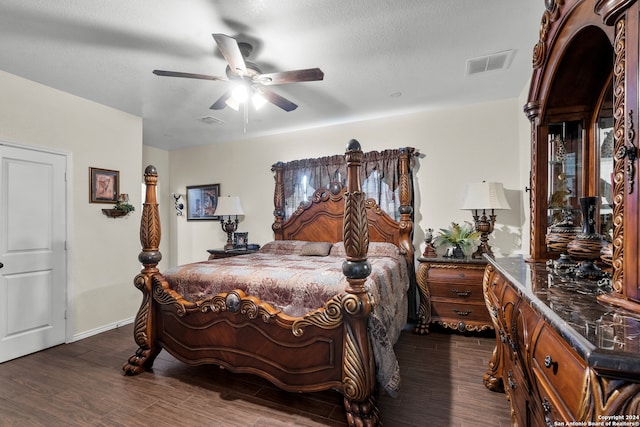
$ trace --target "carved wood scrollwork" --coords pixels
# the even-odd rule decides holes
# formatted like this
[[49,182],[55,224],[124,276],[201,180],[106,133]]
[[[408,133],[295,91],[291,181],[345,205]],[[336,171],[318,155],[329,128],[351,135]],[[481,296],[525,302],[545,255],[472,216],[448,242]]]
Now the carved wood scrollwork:
[[274,309],[271,305],[251,296],[247,296],[243,291],[237,289],[227,293],[221,293],[198,302],[194,303],[185,300],[172,290],[167,287],[166,282],[154,281],[153,299],[161,305],[174,305],[177,316],[184,317],[190,313],[197,312],[205,313],[209,311],[213,313],[227,312],[237,313],[246,316],[251,319],[259,317],[266,323],[274,322],[278,314],[282,311]]
[[369,397],[370,391],[367,386],[366,366],[364,362],[366,356],[360,353],[361,348],[358,344],[358,342],[354,337],[350,329],[346,339],[345,352],[345,358],[343,364],[344,375],[343,382],[343,394],[348,398],[357,401],[361,401],[365,400]]
[[634,145],[635,133],[633,121],[633,110],[628,111],[627,136],[628,144],[621,147],[620,151],[617,156],[622,160],[626,157],[628,159],[626,165],[626,172],[628,187],[628,194],[633,194],[635,183],[635,165],[638,155],[638,148]]
[[532,63],[534,69],[540,68],[543,64],[547,53],[546,45],[551,25],[560,17],[560,7],[564,4],[564,0],[545,0],[545,8],[546,8],[541,20],[539,35],[539,40],[534,47]]
[[613,196],[614,200],[613,217],[614,230],[612,242],[613,246],[612,263],[613,268],[612,287],[618,293],[623,293],[623,251],[624,241],[623,232],[624,202],[625,174],[623,153],[625,144],[625,95],[626,91],[625,84],[625,65],[626,59],[625,52],[626,28],[624,19],[620,19],[616,25],[614,52],[615,56],[613,84],[614,98],[614,147],[615,157],[613,179]]
[[327,302],[323,308],[309,313],[302,318],[293,322],[292,329],[292,333],[296,336],[301,336],[303,333],[303,328],[307,326],[316,326],[323,329],[332,329],[341,325],[343,320],[343,315],[342,308],[344,295],[337,295]]
[[134,286],[142,292],[143,298],[135,319],[134,328],[134,337],[135,343],[141,347],[148,346],[147,322],[149,317],[149,306],[150,294],[147,290],[150,288],[149,281],[149,277],[143,274],[138,274],[134,280]]
[[585,393],[585,399],[581,404],[581,415],[580,419],[591,420],[601,420],[603,416],[612,415],[636,415],[640,414],[640,384],[627,382],[621,380],[603,377],[598,375],[595,371],[589,370],[589,387],[592,393]]

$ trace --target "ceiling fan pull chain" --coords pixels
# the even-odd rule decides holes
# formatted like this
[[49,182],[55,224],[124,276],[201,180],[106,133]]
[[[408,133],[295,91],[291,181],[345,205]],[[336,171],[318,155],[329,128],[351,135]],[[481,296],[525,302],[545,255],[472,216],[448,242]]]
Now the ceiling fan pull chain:
[[249,102],[248,101],[244,103],[244,117],[243,130],[245,134],[246,134],[248,122],[248,116],[249,114],[248,109],[249,111],[248,106]]

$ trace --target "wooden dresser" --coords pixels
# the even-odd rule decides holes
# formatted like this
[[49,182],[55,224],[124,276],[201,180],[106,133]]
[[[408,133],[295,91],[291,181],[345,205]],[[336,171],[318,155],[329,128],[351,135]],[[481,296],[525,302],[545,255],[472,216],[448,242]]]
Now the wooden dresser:
[[[421,334],[427,333],[429,323],[437,323],[445,327],[462,331],[480,331],[494,328],[485,306],[482,291],[482,280],[487,261],[482,259],[424,258],[420,257],[417,269],[417,282],[419,289],[421,303],[418,322],[415,331]],[[430,306],[426,307],[422,302],[430,302]]]
[[[548,270],[544,264],[524,262],[522,258],[504,258],[491,261],[485,273],[483,288],[486,304],[496,328],[496,349],[484,379],[485,386],[493,391],[505,391],[511,404],[513,423],[519,426],[612,425],[640,426],[640,318],[599,303],[596,298],[599,291],[593,282],[566,279]],[[606,424],[607,421],[624,421],[630,424]],[[586,424],[568,424],[572,421]]]

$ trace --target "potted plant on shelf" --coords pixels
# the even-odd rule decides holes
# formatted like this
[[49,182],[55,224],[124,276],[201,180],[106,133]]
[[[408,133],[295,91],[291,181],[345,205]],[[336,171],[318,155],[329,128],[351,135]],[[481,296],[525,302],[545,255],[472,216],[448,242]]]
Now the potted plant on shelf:
[[480,240],[481,233],[469,222],[465,222],[461,225],[453,221],[448,229],[440,229],[439,234],[433,240],[433,245],[438,255],[447,257],[460,258],[471,257],[481,243]]
[[128,203],[128,195],[124,194],[120,194],[118,198],[117,202],[112,209],[104,209],[102,210],[105,215],[114,218],[126,215],[135,210],[134,206]]

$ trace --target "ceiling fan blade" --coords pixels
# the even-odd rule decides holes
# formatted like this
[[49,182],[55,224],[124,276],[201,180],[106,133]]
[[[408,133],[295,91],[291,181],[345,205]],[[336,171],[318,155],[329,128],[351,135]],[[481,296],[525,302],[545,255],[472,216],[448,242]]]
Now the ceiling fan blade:
[[209,108],[213,110],[221,110],[225,108],[227,104],[226,103],[227,99],[231,98],[232,93],[232,89],[225,91]]
[[159,70],[153,70],[153,73],[159,76],[175,77],[190,78],[197,79],[214,80],[227,81],[227,79],[222,77],[213,76],[201,74],[188,73],[171,71]]
[[266,99],[273,104],[284,110],[288,112],[295,110],[298,106],[298,105],[275,93],[265,88],[261,88],[256,90]]
[[313,68],[309,69],[295,70],[290,71],[261,74],[253,80],[264,85],[274,85],[291,83],[309,81],[316,81],[323,80],[324,74],[319,68]]
[[225,58],[233,72],[243,76],[247,75],[246,65],[244,59],[237,42],[234,38],[228,36],[223,34],[211,34],[218,45],[218,46],[222,54]]

